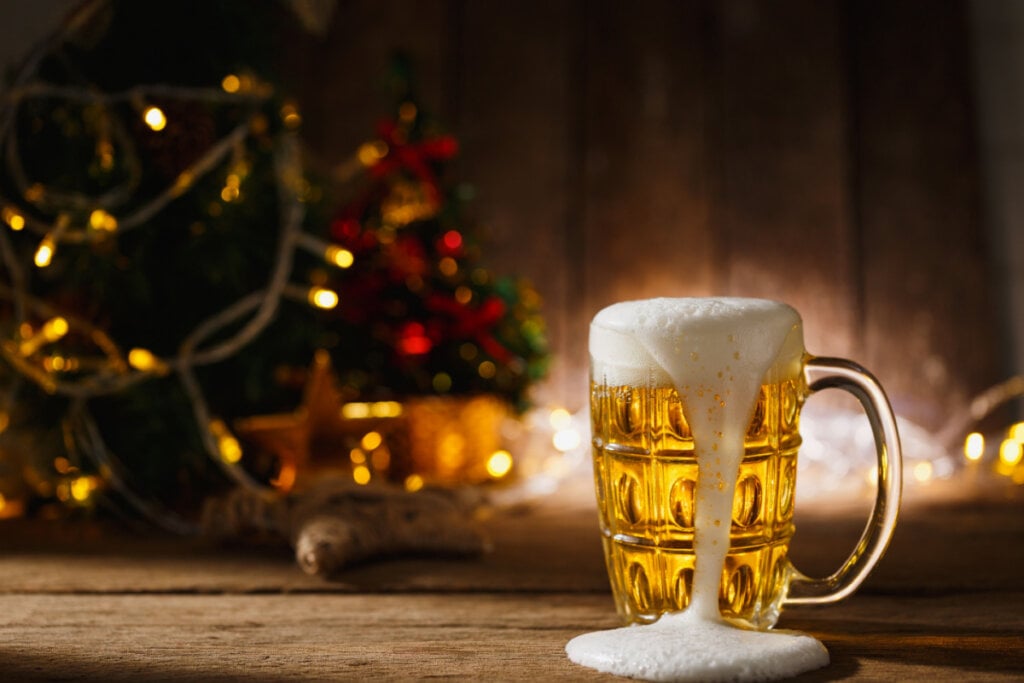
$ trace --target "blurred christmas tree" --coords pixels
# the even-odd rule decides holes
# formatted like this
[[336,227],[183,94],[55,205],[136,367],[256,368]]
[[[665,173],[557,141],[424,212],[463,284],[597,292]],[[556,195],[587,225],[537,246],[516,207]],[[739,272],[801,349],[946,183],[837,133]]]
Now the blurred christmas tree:
[[[186,1],[163,6],[157,14],[145,3],[99,0],[85,3],[13,76],[0,113],[0,140],[6,164],[0,171],[0,212],[9,229],[0,233],[0,326],[3,396],[0,484],[8,497],[91,505],[100,487],[147,513],[167,503],[187,508],[232,479],[253,486],[277,476],[282,454],[271,449],[244,453],[232,430],[237,418],[294,410],[311,378],[302,376],[318,349],[329,353],[339,374],[343,400],[400,399],[411,394],[496,392],[521,406],[528,383],[543,374],[545,347],[536,293],[511,281],[496,280],[477,263],[458,189],[448,190],[440,181],[440,164],[456,151],[453,139],[433,134],[410,100],[403,97],[398,116],[357,152],[359,170],[346,185],[352,195],[333,222],[321,216],[322,191],[303,169],[297,134],[302,115],[276,85],[272,58],[280,6],[267,3]],[[171,527],[175,519],[153,513]]]

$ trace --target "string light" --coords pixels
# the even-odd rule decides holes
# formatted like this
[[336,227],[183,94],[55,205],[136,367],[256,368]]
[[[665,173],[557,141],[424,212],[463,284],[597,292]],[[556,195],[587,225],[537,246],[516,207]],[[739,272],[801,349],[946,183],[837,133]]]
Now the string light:
[[964,455],[970,461],[976,461],[980,460],[984,453],[985,445],[985,440],[983,434],[976,432],[972,432],[966,437],[964,445]]
[[513,459],[508,450],[499,450],[490,455],[486,463],[486,469],[489,476],[495,479],[499,479],[504,477],[511,471],[513,464]]
[[128,354],[128,364],[132,367],[142,372],[151,372],[157,374],[167,374],[170,370],[169,366],[154,355],[151,351],[141,348],[132,348]]
[[17,210],[12,207],[5,207],[2,211],[2,217],[3,219],[13,231],[21,231],[25,226],[26,222],[24,216],[20,214]]
[[1020,443],[1013,439],[1004,439],[1000,445],[999,456],[1001,462],[1008,466],[1014,466],[1020,463],[1024,455],[1024,449]]
[[319,286],[314,286],[309,290],[308,297],[309,302],[315,306],[322,309],[329,310],[335,308],[339,302],[339,297],[335,291]]
[[286,127],[293,130],[301,126],[302,120],[297,108],[294,103],[286,103],[281,107],[280,114],[282,121]]
[[241,460],[243,453],[241,446],[236,438],[232,435],[223,421],[219,419],[215,419],[210,422],[209,427],[210,431],[216,439],[217,446],[220,456],[224,462],[232,464],[238,463]]
[[386,156],[389,150],[388,145],[382,141],[374,141],[362,144],[358,149],[357,153],[357,157],[360,163],[367,167],[373,166]]
[[237,93],[241,86],[241,80],[236,74],[228,74],[222,79],[221,86],[224,91],[228,93]]
[[379,447],[383,440],[381,434],[375,431],[372,431],[365,434],[362,438],[360,444],[363,449],[367,451],[372,451]]
[[325,250],[324,255],[327,262],[343,269],[349,268],[354,263],[354,256],[351,251],[342,247],[335,245],[329,245]]
[[1008,437],[1019,443],[1024,444],[1024,422],[1018,422],[1011,426],[1008,431]]
[[353,470],[352,474],[354,482],[359,485],[367,485],[371,479],[371,470],[365,465],[357,465]]
[[343,418],[350,419],[381,418],[394,418],[402,415],[403,411],[402,404],[396,401],[384,401],[380,402],[350,402],[343,405],[340,411]]
[[48,236],[41,241],[34,255],[34,262],[37,267],[42,268],[48,267],[52,261],[56,246],[54,239]]
[[413,474],[406,477],[404,481],[404,488],[410,492],[414,492],[423,488],[425,482],[421,475]]
[[161,131],[166,127],[167,121],[166,117],[163,111],[158,107],[152,105],[145,108],[142,115],[143,120],[149,128],[155,132]]
[[90,214],[89,223],[90,227],[96,230],[108,232],[113,232],[117,230],[118,223],[115,217],[101,209],[96,209]]

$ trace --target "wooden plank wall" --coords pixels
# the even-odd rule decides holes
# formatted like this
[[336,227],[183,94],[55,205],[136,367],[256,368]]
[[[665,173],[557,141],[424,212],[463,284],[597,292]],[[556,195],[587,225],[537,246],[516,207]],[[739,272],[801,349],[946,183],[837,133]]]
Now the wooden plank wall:
[[544,296],[556,361],[551,381],[539,398],[580,408],[585,403],[586,325],[598,308],[623,298],[719,294],[777,297],[793,303],[804,314],[808,347],[815,352],[853,357],[870,366],[889,389],[897,410],[933,428],[1001,375],[979,213],[967,28],[963,1],[709,0],[474,2],[467,0],[343,0],[324,41],[297,46],[292,59],[310,145],[322,159],[341,159],[355,148],[389,104],[376,86],[394,49],[406,50],[415,59],[423,102],[444,120],[463,143],[457,174],[477,187],[477,212],[489,230],[489,256],[495,270],[528,275]]

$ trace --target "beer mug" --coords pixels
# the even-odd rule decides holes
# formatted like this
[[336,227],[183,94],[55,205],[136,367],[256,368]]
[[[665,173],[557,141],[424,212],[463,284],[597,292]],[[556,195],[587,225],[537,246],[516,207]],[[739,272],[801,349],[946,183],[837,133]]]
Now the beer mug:
[[[781,347],[762,375],[750,378],[752,411],[743,413],[739,428],[746,425],[732,499],[731,525],[718,593],[719,614],[758,629],[772,628],[785,605],[827,603],[846,597],[860,585],[883,554],[895,528],[901,487],[901,454],[895,419],[881,386],[867,371],[849,360],[809,356],[803,348],[802,322],[793,308],[774,302],[736,298],[652,300],[668,303],[657,311],[672,314],[674,301],[684,310],[726,310],[730,332],[716,322],[661,340],[668,354],[686,361],[700,353],[725,354],[728,343],[747,334],[757,350],[762,319],[747,310],[781,310],[784,314]],[[645,350],[644,330],[628,329],[619,318],[608,322],[611,309],[648,302],[628,302],[607,308],[595,317],[590,329],[592,452],[602,540],[617,612],[628,622],[649,623],[662,614],[684,610],[691,601],[697,560],[694,543],[698,520],[698,471],[693,424],[706,416],[694,414],[679,390],[683,386],[692,391],[682,360],[674,377]],[[843,388],[859,399],[873,428],[878,460],[878,494],[864,533],[846,562],[832,576],[811,579],[798,571],[787,558],[794,530],[793,517],[798,455],[800,408],[809,395],[829,387]],[[698,389],[725,406],[731,380],[745,369],[739,350]]]

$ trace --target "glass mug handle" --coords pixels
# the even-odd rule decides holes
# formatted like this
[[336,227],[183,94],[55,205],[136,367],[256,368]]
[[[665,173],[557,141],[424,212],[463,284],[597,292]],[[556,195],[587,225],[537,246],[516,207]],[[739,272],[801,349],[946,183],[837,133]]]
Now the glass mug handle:
[[783,604],[790,605],[831,603],[849,596],[860,586],[883,555],[893,535],[898,514],[902,488],[902,457],[896,421],[888,400],[877,380],[864,368],[850,360],[822,357],[807,357],[804,366],[804,374],[811,394],[826,388],[840,388],[854,395],[862,404],[872,428],[878,459],[877,495],[870,517],[854,550],[838,570],[825,578],[809,578],[790,565],[791,575],[788,593]]

